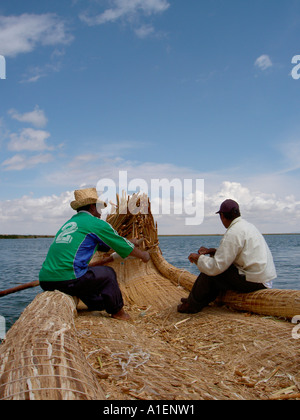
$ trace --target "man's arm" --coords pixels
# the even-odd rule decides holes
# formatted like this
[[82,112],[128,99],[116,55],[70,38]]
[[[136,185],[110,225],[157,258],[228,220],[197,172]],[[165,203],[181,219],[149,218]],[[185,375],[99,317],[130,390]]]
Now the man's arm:
[[200,255],[196,263],[200,271],[210,276],[215,276],[221,274],[233,264],[238,254],[241,252],[242,246],[237,235],[231,235],[225,234],[221,242],[219,247],[216,251],[213,257],[208,256],[204,254]]
[[101,266],[109,263],[114,261],[114,258],[111,256],[107,257],[106,257],[99,261],[95,262],[90,262],[88,266],[90,267]]
[[135,246],[133,250],[129,255],[133,257],[134,257],[141,259],[144,263],[147,263],[150,259],[150,255],[148,251],[143,251],[137,247]]
[[129,257],[133,257],[141,259],[142,261],[146,263],[150,260],[150,256],[149,252],[141,250],[140,247],[140,245],[144,242],[144,238],[136,239],[137,238],[132,238],[129,240],[134,246],[133,250],[129,255]]
[[[142,243],[144,241],[144,237],[138,240],[134,238],[129,241],[135,245],[132,252],[128,255],[131,257],[140,258],[143,262],[147,263],[150,259],[150,253],[146,251],[142,251],[139,247]],[[112,262],[116,259],[121,259],[122,261],[122,257],[120,257],[116,252],[111,255],[111,256],[104,258],[100,261],[94,263],[90,263],[89,265],[90,267],[102,265]]]
[[209,254],[210,256],[214,256],[216,252],[216,249],[214,248],[210,248],[202,247],[198,250],[198,254],[201,255],[207,255]]
[[211,248],[201,247],[198,251],[198,253],[191,253],[188,258],[191,263],[193,263],[197,264],[198,260],[201,254],[202,255],[208,255],[208,253],[211,257],[215,255],[216,251],[216,249],[215,248]]

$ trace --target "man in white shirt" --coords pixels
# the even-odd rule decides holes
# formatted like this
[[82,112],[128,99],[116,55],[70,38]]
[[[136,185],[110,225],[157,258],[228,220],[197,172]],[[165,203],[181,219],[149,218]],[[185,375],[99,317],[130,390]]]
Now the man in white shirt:
[[182,299],[182,303],[178,307],[178,312],[185,313],[196,313],[216,299],[219,294],[228,290],[232,290],[243,293],[248,293],[258,290],[272,287],[272,280],[277,277],[276,271],[270,250],[264,238],[255,226],[241,218],[240,211],[238,203],[233,200],[228,199],[222,203],[218,213],[224,226],[227,230],[222,240],[218,249],[201,247],[197,253],[193,253],[189,255],[189,260],[197,265],[201,273],[197,279],[187,299]]

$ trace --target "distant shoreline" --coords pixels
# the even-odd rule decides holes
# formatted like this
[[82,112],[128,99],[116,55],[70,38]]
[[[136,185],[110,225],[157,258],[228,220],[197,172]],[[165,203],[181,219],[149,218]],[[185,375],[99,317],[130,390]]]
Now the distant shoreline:
[[[56,236],[54,235],[30,235],[10,234],[0,234],[0,239],[30,239],[49,238],[53,238]],[[225,234],[219,234],[215,233],[217,234],[186,234],[188,235],[182,234],[159,234],[158,237],[201,237],[218,236],[222,236]],[[265,236],[272,236],[278,235],[276,236],[285,235],[300,235],[300,232],[296,233],[272,233],[262,234]]]
[[0,235],[0,239],[28,239],[45,238],[54,238],[54,236],[50,235],[26,235],[12,234],[9,234],[5,235]]
[[[224,234],[212,233],[214,234],[186,234],[188,235],[182,234],[160,234],[157,236],[162,237],[173,237],[177,236],[182,237],[190,237],[209,236],[224,236]],[[269,236],[292,235],[300,235],[300,232],[296,233],[263,233],[263,236]]]

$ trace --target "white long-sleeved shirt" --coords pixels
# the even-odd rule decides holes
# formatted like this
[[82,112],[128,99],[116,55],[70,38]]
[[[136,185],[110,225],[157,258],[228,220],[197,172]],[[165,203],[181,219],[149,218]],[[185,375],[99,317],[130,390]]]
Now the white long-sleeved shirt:
[[271,252],[264,238],[255,226],[240,217],[232,221],[226,232],[213,258],[205,255],[201,255],[198,260],[197,265],[200,271],[210,276],[215,276],[222,273],[226,270],[233,264],[238,268],[240,274],[246,275],[246,281],[264,284],[267,288],[272,288],[272,280],[277,277],[276,271]]

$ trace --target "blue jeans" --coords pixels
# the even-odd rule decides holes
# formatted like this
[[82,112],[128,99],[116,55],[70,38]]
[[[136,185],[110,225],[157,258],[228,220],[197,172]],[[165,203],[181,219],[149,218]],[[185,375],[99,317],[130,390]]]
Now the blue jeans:
[[111,267],[101,266],[89,268],[85,275],[77,279],[62,281],[41,281],[40,284],[41,288],[45,291],[51,291],[58,290],[72,296],[76,296],[86,304],[89,310],[95,310],[100,311],[105,310],[110,314],[114,314],[121,310],[124,304],[121,292],[117,280],[115,271]]

